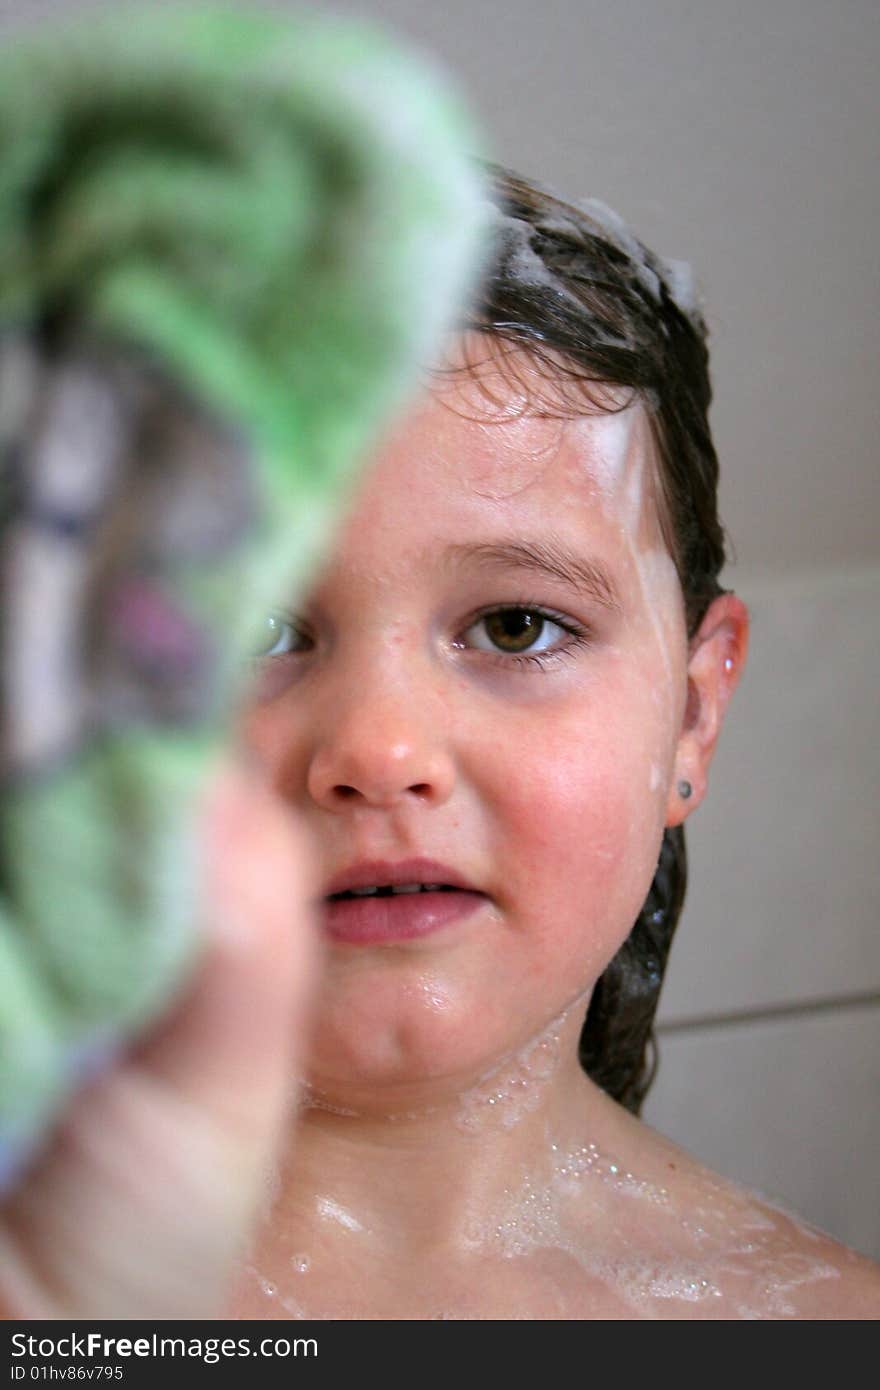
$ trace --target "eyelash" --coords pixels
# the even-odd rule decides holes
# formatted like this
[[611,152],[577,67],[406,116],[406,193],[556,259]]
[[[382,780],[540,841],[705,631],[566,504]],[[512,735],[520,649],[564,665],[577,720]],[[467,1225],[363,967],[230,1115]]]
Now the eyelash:
[[534,601],[523,600],[488,607],[479,611],[467,625],[466,630],[490,616],[513,612],[526,612],[551,622],[569,634],[570,640],[565,646],[541,652],[527,653],[481,652],[508,667],[513,662],[520,666],[531,665],[541,670],[572,658],[575,649],[592,645],[593,633],[573,620]]
[[[576,648],[589,647],[593,644],[593,632],[570,618],[531,600],[524,600],[486,607],[475,614],[462,629],[466,631],[490,616],[513,612],[526,612],[551,622],[569,634],[571,640],[562,647],[534,653],[505,653],[501,651],[489,652],[479,648],[471,648],[507,667],[514,663],[520,666],[530,665],[542,670],[571,658]],[[306,635],[303,628],[297,624],[293,617],[281,611],[273,610],[273,615],[286,624],[302,637]],[[256,666],[284,655],[297,655],[297,653],[278,653],[274,656],[266,654],[253,659]]]

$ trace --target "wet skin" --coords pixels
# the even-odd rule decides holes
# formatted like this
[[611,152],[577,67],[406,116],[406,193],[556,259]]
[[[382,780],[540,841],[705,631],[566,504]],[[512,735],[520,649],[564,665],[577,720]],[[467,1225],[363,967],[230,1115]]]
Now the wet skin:
[[[576,1044],[593,984],[629,932],[651,884],[664,827],[678,824],[700,804],[723,716],[745,661],[749,615],[735,595],[717,598],[689,643],[678,576],[663,541],[654,492],[655,446],[642,406],[565,421],[535,417],[508,382],[485,367],[494,405],[470,377],[431,383],[386,438],[350,507],[332,555],[299,612],[274,619],[240,724],[240,735],[272,786],[311,832],[319,884],[361,860],[428,856],[456,869],[485,896],[476,913],[419,939],[360,945],[327,940],[295,1157],[286,1156],[267,1193],[266,1219],[247,1257],[232,1307],[242,1317],[540,1317],[748,1316],[752,1302],[770,1309],[777,1245],[789,1261],[808,1236],[781,1216],[764,1216],[761,1238],[748,1241],[758,1207],[620,1110],[583,1075]],[[500,546],[564,553],[582,570],[577,580],[500,555]],[[836,1268],[798,1281],[799,1297],[848,1279]],[[682,777],[694,788],[686,802],[676,788]]]

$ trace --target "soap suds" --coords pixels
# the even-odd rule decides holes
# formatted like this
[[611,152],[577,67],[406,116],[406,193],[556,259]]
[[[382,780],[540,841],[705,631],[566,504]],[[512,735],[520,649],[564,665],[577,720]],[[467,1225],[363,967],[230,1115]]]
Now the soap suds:
[[[638,607],[645,615],[653,630],[658,657],[662,663],[663,679],[656,681],[655,691],[663,691],[668,702],[674,699],[672,658],[667,633],[660,616],[669,606],[668,601],[681,602],[680,583],[673,559],[663,545],[651,547],[641,537],[647,520],[646,502],[652,482],[648,471],[653,467],[653,446],[644,409],[637,403],[616,412],[572,422],[572,428],[579,435],[586,474],[598,487],[598,500],[606,516],[617,528],[628,553],[641,601]],[[661,709],[662,718],[668,719],[669,710]]]
[[[494,237],[496,258],[502,258],[508,275],[522,284],[570,301],[580,314],[588,313],[583,302],[553,270],[535,248],[536,237],[555,238],[560,244],[549,253],[566,260],[566,271],[574,276],[578,275],[577,257],[586,233],[599,237],[623,253],[629,260],[635,281],[660,306],[665,294],[698,332],[702,332],[702,313],[694,274],[688,261],[660,257],[644,245],[619,214],[599,199],[584,198],[571,205],[587,220],[587,227],[563,213],[542,218],[536,225],[506,213],[491,203],[485,208]],[[591,329],[595,341],[610,346],[621,346],[623,340],[593,318]],[[590,259],[585,256],[580,274],[585,281],[596,275]],[[543,190],[558,198],[549,188]]]
[[584,1001],[579,1000],[551,1023],[540,1035],[529,1042],[523,1049],[494,1068],[473,1088],[463,1093],[455,1123],[458,1128],[470,1132],[481,1131],[487,1124],[510,1129],[538,1107],[561,1060],[561,1036],[564,1023],[573,1008]]
[[[649,1174],[641,1173],[610,1151],[591,1141],[574,1146],[549,1143],[540,1172],[526,1172],[518,1184],[505,1188],[495,1209],[474,1218],[462,1236],[471,1256],[529,1262],[523,1267],[529,1281],[558,1278],[558,1255],[570,1259],[583,1273],[582,1289],[566,1274],[567,1295],[586,1309],[615,1304],[642,1318],[689,1317],[706,1318],[733,1317],[748,1320],[803,1318],[797,1290],[840,1278],[840,1270],[799,1245],[800,1222],[765,1205],[748,1191],[704,1177],[696,1201],[686,1188],[677,1196]],[[291,1317],[364,1317],[363,1308],[306,1313],[299,1301],[253,1266],[247,1269],[268,1305],[283,1309]],[[352,1230],[364,1228],[330,1198],[320,1199],[322,1214]],[[288,1256],[290,1275],[296,1280],[311,1267],[310,1257],[299,1253]],[[424,1315],[440,1320],[481,1316],[469,1308],[454,1311],[442,1308]]]
[[337,1115],[351,1117],[358,1117],[358,1111],[329,1102],[318,1089],[308,1083],[304,1083],[300,1092],[300,1104],[303,1109],[314,1109]]

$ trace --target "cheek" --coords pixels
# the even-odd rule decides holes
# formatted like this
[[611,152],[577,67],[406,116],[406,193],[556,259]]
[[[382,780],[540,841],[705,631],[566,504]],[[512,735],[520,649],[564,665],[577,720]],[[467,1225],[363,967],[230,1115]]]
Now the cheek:
[[556,710],[553,730],[543,743],[540,758],[518,760],[498,771],[491,801],[499,808],[497,861],[507,867],[511,911],[527,913],[529,929],[543,946],[554,940],[563,951],[568,941],[583,963],[593,955],[603,965],[628,933],[643,904],[654,873],[663,832],[666,782],[670,757],[668,733],[662,722],[651,716],[650,692],[637,677],[618,671],[615,680],[604,683],[602,695],[562,720]]

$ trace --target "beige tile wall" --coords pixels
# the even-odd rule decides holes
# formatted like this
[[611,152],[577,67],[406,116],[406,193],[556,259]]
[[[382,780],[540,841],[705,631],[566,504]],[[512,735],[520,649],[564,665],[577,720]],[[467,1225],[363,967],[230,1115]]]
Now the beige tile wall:
[[837,1236],[880,1258],[880,932],[878,925],[878,865],[880,854],[880,568],[852,573],[803,573],[781,577],[727,576],[751,608],[753,626],[749,668],[734,699],[715,762],[709,798],[689,822],[690,885],[658,1016],[662,1050],[661,1072],[644,1111],[647,1121],[726,1173],[777,1197]]
[[880,1260],[880,1201],[878,1197],[880,1134],[880,1005],[831,1010],[750,1023],[709,1026],[660,1038],[661,1066],[644,1112],[644,1119],[714,1168],[771,1197],[851,1245]]

